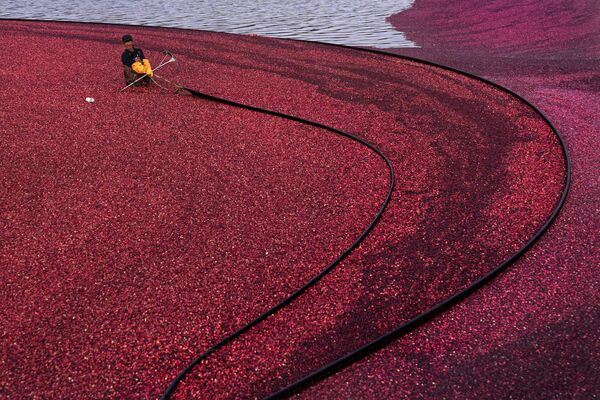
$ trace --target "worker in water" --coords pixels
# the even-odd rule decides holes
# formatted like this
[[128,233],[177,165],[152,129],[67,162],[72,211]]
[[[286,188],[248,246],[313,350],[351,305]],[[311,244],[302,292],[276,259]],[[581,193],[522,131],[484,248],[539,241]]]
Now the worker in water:
[[139,79],[138,84],[146,86],[154,75],[149,61],[144,56],[142,49],[134,47],[133,39],[131,35],[127,34],[122,37],[122,41],[125,48],[122,55],[122,62],[124,70],[124,74],[126,86]]

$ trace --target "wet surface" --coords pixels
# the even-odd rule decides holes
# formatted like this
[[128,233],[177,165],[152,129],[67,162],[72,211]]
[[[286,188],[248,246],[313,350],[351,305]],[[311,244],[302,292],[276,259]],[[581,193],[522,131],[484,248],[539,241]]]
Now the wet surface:
[[279,1],[275,0],[245,1],[236,0],[218,1],[188,1],[184,0],[119,2],[86,0],[77,2],[44,0],[31,3],[9,2],[0,6],[0,18],[18,18],[52,20],[117,23],[132,25],[165,26],[245,34],[253,34],[283,38],[292,38],[358,46],[389,47],[415,47],[414,43],[408,40],[387,21],[387,17],[410,7],[414,0],[365,2],[356,0],[330,1],[310,0]]
[[600,281],[598,270],[600,263],[600,152],[600,68],[600,12],[599,3],[593,0],[559,1],[488,1],[483,8],[480,1],[452,2],[441,9],[437,0],[418,0],[412,10],[391,17],[393,24],[423,45],[421,49],[403,49],[400,53],[455,67],[492,80],[519,93],[539,108],[561,133],[571,154],[572,183],[568,198],[557,220],[540,241],[506,272],[453,309],[360,362],[310,389],[298,397],[339,399],[356,398],[481,398],[592,399],[598,396],[600,385]]
[[[7,48],[15,54],[2,74],[9,90],[2,92],[6,123],[2,127],[2,254],[2,347],[8,350],[1,359],[0,380],[8,397],[91,398],[156,398],[180,369],[201,352],[281,299],[329,262],[353,239],[376,210],[388,184],[385,164],[360,148],[321,131],[226,106],[163,92],[152,86],[121,94],[120,35],[132,32],[152,60],[165,46],[179,55],[187,85],[210,94],[310,119],[356,134],[380,147],[397,169],[397,188],[383,219],[367,239],[342,265],[299,299],[202,363],[183,383],[175,398],[247,398],[265,395],[394,327],[485,274],[530,238],[547,217],[562,191],[565,163],[556,137],[546,123],[522,102],[480,81],[417,63],[350,49],[265,38],[189,31],[79,24],[0,22]],[[57,52],[65,56],[51,70],[30,70],[26,59],[31,55],[48,64]],[[89,56],[97,61],[96,74],[79,74]]]

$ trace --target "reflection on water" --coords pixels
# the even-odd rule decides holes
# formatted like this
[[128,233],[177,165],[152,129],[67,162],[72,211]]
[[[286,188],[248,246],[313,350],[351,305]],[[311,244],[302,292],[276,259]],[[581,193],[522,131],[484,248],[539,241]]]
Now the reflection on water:
[[283,2],[279,0],[257,0],[253,1],[231,0],[171,0],[167,1],[83,0],[75,2],[64,0],[50,0],[28,1],[0,0],[0,18],[17,18],[133,24],[187,28],[245,34],[249,33],[282,38],[294,38],[357,46],[390,47],[415,47],[416,45],[386,22],[386,17],[410,7],[415,0],[393,0],[371,1],[347,0],[290,0]]

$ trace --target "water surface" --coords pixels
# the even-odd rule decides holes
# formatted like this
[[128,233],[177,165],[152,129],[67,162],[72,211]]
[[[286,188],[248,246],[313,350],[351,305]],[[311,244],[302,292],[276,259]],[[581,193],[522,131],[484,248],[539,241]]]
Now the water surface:
[[331,1],[315,0],[290,0],[283,2],[276,0],[243,1],[239,0],[174,0],[164,1],[84,0],[75,2],[66,0],[14,1],[0,0],[0,18],[14,18],[130,24],[186,28],[246,34],[250,33],[281,38],[294,38],[357,46],[388,47],[416,47],[415,43],[406,39],[403,33],[396,30],[386,20],[390,15],[409,8],[415,0],[396,0],[370,1],[348,0]]

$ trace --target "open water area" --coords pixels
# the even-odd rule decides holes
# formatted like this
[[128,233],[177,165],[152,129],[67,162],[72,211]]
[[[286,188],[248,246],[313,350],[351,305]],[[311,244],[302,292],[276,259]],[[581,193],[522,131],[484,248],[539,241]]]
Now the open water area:
[[74,2],[64,0],[18,1],[0,0],[0,19],[30,19],[111,23],[135,25],[173,27],[243,34],[254,34],[273,37],[301,39],[356,46],[387,48],[418,47],[415,43],[407,39],[403,33],[395,29],[388,21],[389,16],[410,8],[415,0],[387,0],[374,2],[355,0],[324,1],[320,0],[294,0],[283,2],[276,0],[243,1],[239,0],[203,1],[176,0],[162,1],[85,0]]

